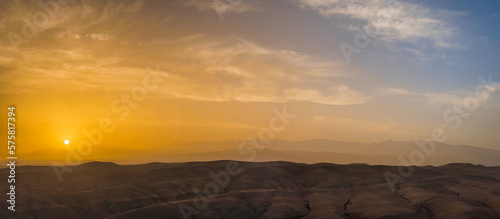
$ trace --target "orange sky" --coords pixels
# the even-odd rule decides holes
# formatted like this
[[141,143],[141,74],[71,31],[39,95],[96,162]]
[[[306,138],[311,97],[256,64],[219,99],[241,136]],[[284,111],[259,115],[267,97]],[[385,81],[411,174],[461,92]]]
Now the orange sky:
[[[443,120],[443,113],[472,94],[480,83],[478,77],[499,73],[488,69],[480,73],[461,74],[457,69],[462,69],[460,61],[440,57],[465,53],[453,46],[464,36],[452,31],[461,28],[451,14],[448,18],[435,17],[428,5],[405,3],[403,7],[416,8],[422,12],[419,16],[440,22],[441,26],[421,25],[417,16],[406,11],[408,17],[386,14],[406,25],[406,35],[393,35],[381,25],[382,33],[348,63],[338,45],[343,42],[351,43],[356,33],[349,28],[359,20],[369,22],[369,17],[353,14],[351,20],[339,19],[304,1],[292,1],[287,3],[245,2],[232,6],[231,11],[223,11],[201,1],[172,2],[136,1],[113,2],[97,1],[70,1],[52,8],[53,15],[37,26],[37,30],[30,38],[23,35],[23,17],[31,18],[44,9],[27,1],[3,2],[1,22],[2,36],[14,33],[27,39],[15,47],[7,36],[2,39],[0,46],[0,101],[5,114],[9,105],[17,106],[18,152],[27,152],[45,148],[64,147],[63,140],[69,139],[72,145],[85,138],[84,131],[96,129],[104,118],[113,122],[114,130],[104,135],[103,146],[140,148],[162,145],[177,141],[208,141],[245,140],[269,124],[274,108],[284,108],[298,116],[284,131],[276,134],[276,138],[288,140],[321,139],[367,142],[429,138],[433,129],[440,127],[449,131],[448,143],[500,149],[499,122],[499,96],[495,92],[500,86],[492,85],[489,99],[481,102],[470,118],[464,118],[459,130],[450,129],[450,123]],[[435,43],[421,48],[419,43],[424,39]],[[417,48],[397,47],[411,43]],[[5,128],[1,128],[0,138],[5,138]],[[366,7],[377,7],[369,3]]]

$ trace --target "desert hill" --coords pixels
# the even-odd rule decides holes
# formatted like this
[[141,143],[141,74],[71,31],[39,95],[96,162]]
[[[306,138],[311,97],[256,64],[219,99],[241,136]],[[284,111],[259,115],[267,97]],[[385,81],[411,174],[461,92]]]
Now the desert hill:
[[[372,166],[365,164],[342,165],[325,163],[309,164],[285,162],[239,162],[224,160],[220,161],[177,163],[154,163],[139,165],[119,165],[107,162],[93,162],[71,167],[72,172],[64,175],[64,180],[59,182],[51,166],[22,166],[17,168],[17,211],[13,214],[4,207],[0,210],[0,218],[171,218],[182,218],[179,206],[196,208],[197,214],[193,214],[190,218],[303,218],[307,219],[336,218],[500,218],[500,167],[490,167],[468,164],[449,164],[437,167],[431,166],[414,167],[414,173],[404,178],[404,182],[396,184],[394,193],[386,182],[384,175],[387,171],[398,174],[398,166]],[[225,187],[219,187],[219,191],[205,203],[206,207],[198,209],[192,202],[198,190],[204,194],[204,187],[215,180],[210,174],[228,170],[228,163],[243,170],[239,173],[231,176]],[[2,191],[6,191],[6,182],[0,185]],[[0,174],[7,175],[7,169],[0,169]],[[221,181],[227,178],[221,177]]]

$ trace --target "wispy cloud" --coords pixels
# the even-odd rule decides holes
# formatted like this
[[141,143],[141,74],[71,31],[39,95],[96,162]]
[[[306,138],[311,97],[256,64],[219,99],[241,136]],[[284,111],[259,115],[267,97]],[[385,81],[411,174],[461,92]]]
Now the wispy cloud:
[[[171,42],[157,42],[164,45],[181,45],[168,59],[178,63],[184,63],[189,59],[190,66],[167,66],[171,71],[185,78],[188,84],[179,95],[195,99],[220,101],[235,100],[246,102],[262,101],[267,102],[301,101],[305,100],[318,103],[332,105],[340,105],[359,104],[368,101],[369,97],[337,81],[340,78],[346,76],[347,70],[340,64],[294,51],[270,49],[239,38],[228,38],[222,39],[198,35],[185,37]],[[317,85],[317,82],[323,82],[324,85]],[[324,84],[325,80],[330,82]]]
[[357,91],[344,85],[331,86],[326,92],[321,92],[316,90],[310,89],[300,89],[296,88],[285,90],[285,95],[287,99],[303,101],[310,101],[330,105],[349,105],[365,103],[371,99],[371,96],[364,95]]
[[[474,88],[469,91],[460,91],[438,92],[419,92],[401,88],[385,88],[379,90],[379,95],[397,95],[409,97],[413,97],[427,102],[430,106],[449,105],[453,105],[457,104],[459,105],[463,105],[465,100],[470,97],[472,98],[476,98],[476,94]],[[488,85],[485,87],[488,91],[489,95],[494,94],[496,90],[500,90],[500,84],[495,84],[493,85]]]
[[[405,1],[393,0],[367,0],[353,1],[331,0],[293,0],[303,8],[315,10],[322,16],[329,19],[335,19],[337,25],[342,26],[350,30],[359,27],[365,30],[370,31],[379,30],[377,38],[390,43],[396,43],[398,42],[409,43],[417,48],[409,51],[419,52],[429,46],[440,49],[449,49],[464,48],[455,40],[460,33],[460,29],[452,23],[458,18],[468,14],[465,12],[430,8],[425,6]],[[338,18],[348,18],[348,20]]]
[[89,37],[94,40],[105,41],[110,39],[114,36],[108,34],[98,33],[91,33],[86,35],[88,37]]
[[232,0],[188,0],[183,2],[183,6],[195,6],[198,10],[203,11],[211,10],[219,14],[241,13],[253,11],[262,11],[262,5],[257,1]]
[[[153,39],[148,42],[123,44],[124,39],[118,31],[115,35],[92,32],[85,34],[89,30],[83,29],[78,34],[70,31],[63,31],[55,36],[66,40],[54,41],[51,48],[27,47],[17,54],[18,60],[5,59],[0,65],[13,68],[1,76],[3,80],[9,81],[10,87],[1,92],[113,91],[127,91],[140,83],[146,71],[144,66],[159,64],[162,72],[166,77],[161,86],[150,97],[163,99],[177,98],[207,101],[275,102],[298,101],[307,101],[330,105],[362,104],[371,98],[341,82],[340,78],[347,77],[349,72],[341,62],[336,62],[290,50],[267,48],[256,43],[236,37],[213,37],[201,34],[172,38]],[[150,56],[136,55],[137,49],[146,52]],[[69,47],[64,44],[69,40],[75,43]],[[29,90],[19,89],[29,84]],[[119,49],[119,53],[113,52]]]
[[334,124],[338,127],[342,127],[342,131],[364,130],[368,132],[381,134],[384,133],[396,134],[400,135],[413,136],[419,131],[413,127],[409,126],[405,128],[405,124],[397,121],[386,121],[382,122],[378,121],[371,121],[345,117],[323,116],[318,115],[313,117],[313,121],[317,123],[325,123]]

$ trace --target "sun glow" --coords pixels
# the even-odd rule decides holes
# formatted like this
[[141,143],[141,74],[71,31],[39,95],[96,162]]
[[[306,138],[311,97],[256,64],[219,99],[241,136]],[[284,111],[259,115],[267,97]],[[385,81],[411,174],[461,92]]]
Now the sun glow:
[[69,144],[69,140],[64,140],[64,144],[68,145]]

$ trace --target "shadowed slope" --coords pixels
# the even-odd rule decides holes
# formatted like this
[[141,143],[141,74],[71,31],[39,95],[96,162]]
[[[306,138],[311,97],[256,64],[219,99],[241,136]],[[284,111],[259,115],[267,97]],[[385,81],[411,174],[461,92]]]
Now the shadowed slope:
[[[437,167],[428,166],[415,168],[415,172],[399,185],[396,192],[391,192],[384,178],[384,171],[398,172],[397,167],[385,166],[371,166],[364,164],[340,165],[324,163],[310,165],[286,162],[274,162],[258,163],[238,162],[244,170],[239,174],[230,177],[230,183],[218,192],[203,209],[199,209],[198,218],[367,218],[394,217],[417,218],[475,217],[480,218],[500,218],[500,167],[489,167],[467,164],[453,164]],[[193,207],[194,190],[203,191],[204,186],[213,181],[208,173],[226,170],[228,161],[169,163],[154,163],[139,165],[117,165],[113,163],[94,162],[72,167],[72,172],[64,175],[64,182],[59,182],[51,167],[22,166],[17,168],[17,210],[14,214],[3,208],[0,212],[0,218],[183,218],[178,208],[181,203]],[[0,174],[7,174],[7,169],[1,169]],[[0,189],[7,190],[5,182]]]

